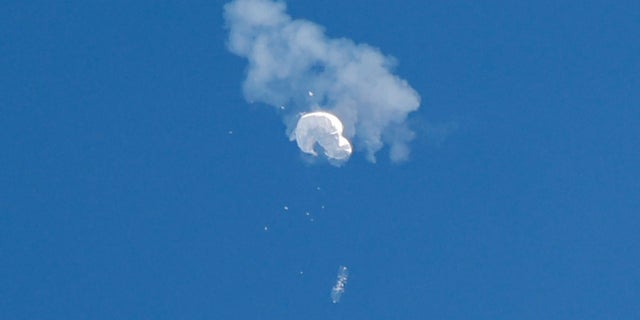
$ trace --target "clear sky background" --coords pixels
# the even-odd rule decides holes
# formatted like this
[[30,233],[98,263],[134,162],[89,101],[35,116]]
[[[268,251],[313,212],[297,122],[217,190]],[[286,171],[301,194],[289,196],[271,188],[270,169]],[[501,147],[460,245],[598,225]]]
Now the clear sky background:
[[[221,1],[2,1],[0,10],[0,319],[638,319],[640,310],[640,1],[408,1],[333,0],[288,2],[288,14],[324,25],[330,37],[345,37],[375,46],[399,60],[395,71],[422,96],[421,108],[408,120],[416,133],[408,163],[390,164],[384,148],[373,165],[359,152],[343,167],[308,164],[286,136],[284,124],[271,106],[245,102],[241,89],[247,62],[227,51]],[[348,267],[351,275],[341,302],[331,304],[330,293],[340,264]]]

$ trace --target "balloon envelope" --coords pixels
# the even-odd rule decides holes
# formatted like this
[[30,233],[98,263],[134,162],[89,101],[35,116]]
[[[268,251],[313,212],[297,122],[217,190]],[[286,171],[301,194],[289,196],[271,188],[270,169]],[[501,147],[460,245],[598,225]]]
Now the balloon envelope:
[[352,152],[352,147],[349,141],[343,135],[343,125],[339,118],[332,114],[327,112],[319,111],[305,114],[299,119],[294,134],[298,146],[303,152],[317,156],[316,152],[314,149],[317,143],[324,150],[324,154],[329,158],[339,160],[344,160],[349,158]]

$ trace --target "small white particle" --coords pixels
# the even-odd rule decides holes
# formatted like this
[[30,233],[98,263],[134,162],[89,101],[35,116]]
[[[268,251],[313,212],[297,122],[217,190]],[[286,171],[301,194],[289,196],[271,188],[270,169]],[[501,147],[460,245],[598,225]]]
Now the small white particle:
[[308,95],[311,97],[315,96],[313,95],[315,94],[311,91],[308,91]]
[[233,134],[233,132],[234,131],[230,130],[228,132],[229,135]]
[[288,206],[284,206],[284,210],[287,211],[289,209]]
[[268,226],[264,226],[264,231],[268,231],[269,230]]

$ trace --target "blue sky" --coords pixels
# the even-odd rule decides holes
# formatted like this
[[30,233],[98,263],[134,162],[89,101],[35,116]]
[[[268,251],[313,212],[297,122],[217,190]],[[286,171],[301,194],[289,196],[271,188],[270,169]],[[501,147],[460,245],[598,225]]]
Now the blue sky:
[[[388,160],[388,148],[382,148],[374,165],[359,151],[343,167],[308,163],[287,136],[281,116],[269,105],[244,101],[242,87],[247,61],[227,51],[221,1],[167,2],[84,1],[48,2],[4,1],[0,6],[0,310],[1,319],[630,319],[640,317],[640,128],[640,5],[635,1],[537,2],[407,1],[330,1],[288,2],[287,14],[325,26],[328,37],[343,37],[374,46],[399,61],[394,71],[421,95],[421,107],[406,121],[416,134],[409,159],[399,165]],[[330,291],[340,264],[351,271],[342,301],[331,304]]]

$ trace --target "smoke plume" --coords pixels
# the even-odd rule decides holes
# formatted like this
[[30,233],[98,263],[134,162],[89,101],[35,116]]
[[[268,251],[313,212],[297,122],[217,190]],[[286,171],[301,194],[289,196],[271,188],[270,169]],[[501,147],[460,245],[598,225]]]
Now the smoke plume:
[[345,137],[352,142],[356,151],[364,151],[370,161],[375,162],[375,155],[386,143],[389,147],[390,158],[394,161],[405,160],[409,153],[408,143],[414,135],[405,123],[409,113],[418,109],[420,104],[420,97],[405,81],[392,73],[394,59],[384,55],[377,49],[365,44],[358,44],[346,38],[333,39],[326,36],[322,27],[310,21],[292,18],[286,14],[286,4],[267,0],[236,0],[224,5],[224,15],[229,33],[228,48],[232,53],[248,59],[247,76],[243,85],[244,98],[252,102],[261,102],[274,106],[283,112],[289,136],[295,135],[296,124],[301,114],[317,111],[327,112],[336,116],[343,124]]

